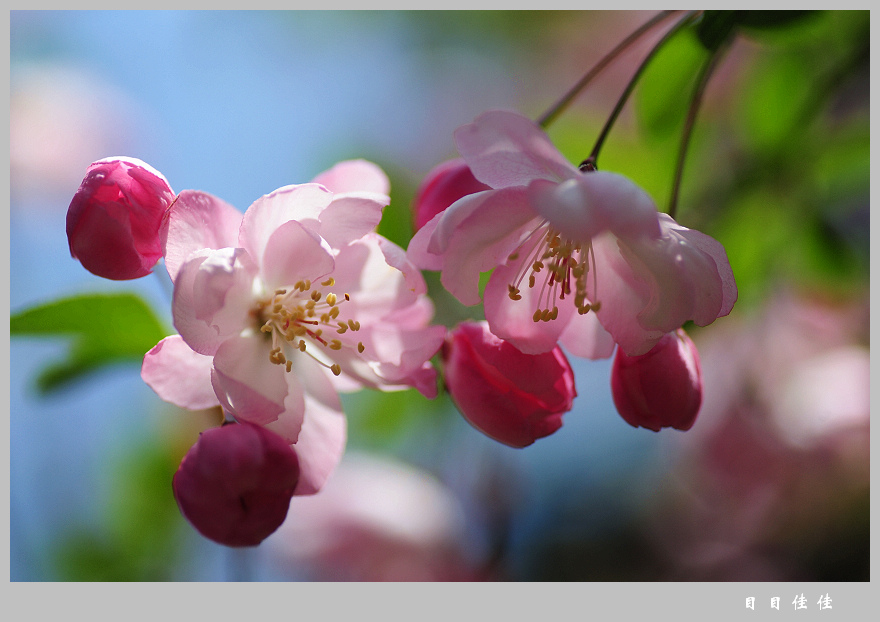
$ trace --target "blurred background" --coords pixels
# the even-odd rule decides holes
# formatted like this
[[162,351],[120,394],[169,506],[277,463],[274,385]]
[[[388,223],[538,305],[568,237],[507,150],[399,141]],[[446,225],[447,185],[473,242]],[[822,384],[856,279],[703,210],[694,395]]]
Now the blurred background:
[[[171,476],[201,430],[217,424],[219,413],[182,411],[162,402],[140,379],[138,361],[110,367],[45,391],[37,380],[44,369],[67,354],[69,339],[13,336],[10,347],[10,579],[16,581],[418,580],[522,581],[868,581],[869,574],[869,15],[867,11],[822,11],[783,26],[742,31],[709,86],[685,168],[677,220],[724,243],[740,290],[734,312],[706,328],[687,327],[701,352],[705,383],[704,406],[691,431],[633,429],[616,414],[609,389],[610,361],[572,360],[579,395],[561,430],[523,450],[503,446],[469,427],[445,396],[430,402],[414,392],[353,394],[344,398],[350,431],[346,458],[320,495],[294,499],[287,522],[257,549],[231,550],[204,539],[181,518],[171,493]],[[211,192],[243,210],[256,198],[286,184],[305,182],[342,159],[365,158],[380,164],[391,178],[392,198],[379,231],[405,248],[412,233],[409,205],[424,173],[455,154],[452,132],[488,108],[512,109],[536,119],[616,43],[653,15],[649,12],[173,12],[11,11],[10,16],[10,309],[13,314],[46,301],[86,292],[132,292],[146,300],[171,334],[169,284],[163,268],[138,281],[112,282],[93,276],[68,254],[65,211],[90,162],[113,155],[137,156],[163,173],[176,192],[189,188]],[[689,92],[705,51],[690,32],[666,46],[647,71],[604,146],[600,166],[633,177],[666,211]],[[587,157],[604,121],[658,31],[615,61],[550,128],[549,135],[574,164]],[[436,321],[449,326],[482,310],[462,307],[441,290],[436,275],[426,274],[437,308]]]

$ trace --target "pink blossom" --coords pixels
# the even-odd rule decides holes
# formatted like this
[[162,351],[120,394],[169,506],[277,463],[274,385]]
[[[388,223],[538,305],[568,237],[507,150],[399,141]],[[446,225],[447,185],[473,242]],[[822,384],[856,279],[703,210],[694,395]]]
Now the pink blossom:
[[463,196],[491,189],[490,187],[477,180],[463,159],[457,158],[442,163],[429,171],[417,190],[413,203],[414,230],[419,230],[433,218]]
[[85,176],[68,209],[66,225],[71,256],[79,260],[86,269],[99,276],[115,280],[135,279],[149,274],[163,253],[159,232],[166,211],[174,200],[174,194],[164,176],[147,164],[135,158],[116,157],[100,160],[90,165]]
[[202,535],[218,543],[233,547],[256,546],[277,529],[285,519],[300,473],[296,454],[283,438],[262,427],[245,423],[226,425],[203,432],[196,443],[184,457],[173,479],[174,494],[181,512]]
[[642,355],[630,356],[619,348],[613,362],[611,378],[612,395],[616,408],[625,421],[634,427],[643,427],[657,432],[665,426],[687,431],[693,425],[701,406],[703,389],[700,359],[696,346],[682,328],[665,335],[650,351]]
[[526,353],[547,352],[559,342],[578,357],[603,358],[611,355],[615,341],[630,356],[646,353],[666,334],[690,320],[702,327],[729,313],[738,293],[724,247],[711,237],[681,226],[667,214],[659,214],[651,197],[623,175],[603,171],[581,172],[567,161],[535,123],[513,112],[490,111],[454,132],[458,149],[476,178],[494,189],[462,197],[416,232],[408,251],[413,261],[423,269],[440,270],[442,284],[466,306],[480,303],[479,273],[494,269],[482,297],[491,331]]
[[443,350],[445,383],[457,407],[469,423],[490,437],[510,446],[521,448],[532,444],[537,439],[550,435],[561,427],[563,414],[571,409],[576,395],[573,372],[565,356],[559,347],[542,354],[525,354],[491,333],[486,322],[463,322],[450,332]]
[[[179,334],[166,338],[146,354],[141,376],[164,399],[190,410],[218,404],[235,419],[265,426],[295,445],[302,471],[296,494],[317,492],[344,451],[346,426],[338,392],[370,387],[388,391],[414,387],[430,398],[436,396],[436,373],[429,360],[442,344],[446,329],[429,325],[433,310],[421,274],[407,259],[404,251],[373,231],[389,198],[374,189],[387,187],[387,179],[378,167],[363,161],[343,162],[318,178],[344,191],[336,193],[319,183],[286,186],[256,200],[243,215],[222,200],[202,192],[182,191],[162,232],[166,240],[166,265],[174,282],[172,313]],[[352,187],[368,187],[374,190],[356,191]]]

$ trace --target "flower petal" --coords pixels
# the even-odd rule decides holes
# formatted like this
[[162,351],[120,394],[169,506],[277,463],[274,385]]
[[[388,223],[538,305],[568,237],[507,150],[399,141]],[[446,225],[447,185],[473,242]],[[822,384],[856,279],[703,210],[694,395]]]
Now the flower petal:
[[237,246],[238,236],[243,214],[221,199],[201,191],[186,190],[180,193],[168,212],[168,216],[160,233],[165,251],[165,264],[172,281],[176,281],[180,268],[192,252],[205,248],[214,249]]
[[541,299],[541,287],[537,286],[533,288],[525,287],[520,290],[521,300],[510,300],[508,286],[516,281],[520,264],[515,262],[508,265],[499,266],[492,274],[486,286],[484,297],[485,316],[492,333],[527,354],[539,354],[553,350],[571,318],[575,314],[574,303],[567,304],[563,301],[554,301],[558,314],[555,320],[534,322],[533,316],[537,309],[546,307],[545,301]]
[[195,252],[179,271],[173,294],[172,309],[174,324],[182,338],[194,351],[211,356],[226,338],[243,330],[247,325],[248,311],[252,302],[252,284],[257,268],[243,249],[205,249]]
[[323,368],[304,357],[294,357],[295,368],[290,375],[295,374],[307,389],[305,396],[305,415],[299,435],[294,447],[299,459],[300,471],[300,478],[294,494],[299,495],[312,494],[320,490],[341,459],[346,445],[347,424],[339,397]]
[[600,171],[581,173],[576,177],[558,184],[538,179],[529,186],[529,197],[535,211],[549,221],[550,225],[566,239],[576,242],[585,243],[604,231],[611,231],[620,237],[634,238],[640,236],[659,237],[658,214],[653,199],[642,189],[626,177],[615,173]]
[[376,229],[381,219],[383,208],[389,204],[390,198],[386,195],[374,193],[361,192],[357,193],[339,194],[334,196],[333,200],[320,215],[321,223],[319,233],[334,248],[340,248]]
[[310,231],[297,221],[293,220],[280,225],[268,239],[262,261],[262,276],[268,288],[272,289],[292,286],[298,281],[307,279],[315,281],[332,272],[335,264],[330,247],[315,233]]
[[333,193],[368,192],[386,195],[390,192],[390,183],[387,176],[380,167],[373,163],[362,159],[357,159],[339,162],[330,169],[319,174],[312,181],[324,186]]
[[570,178],[578,174],[577,169],[558,151],[544,131],[533,121],[514,112],[497,110],[483,113],[472,123],[458,128],[454,134],[456,146],[478,180],[496,189],[514,186],[523,186],[535,179],[545,179],[557,182]]
[[302,413],[303,406],[301,394],[288,401],[288,384],[283,366],[274,364],[269,359],[269,343],[263,334],[246,337],[235,336],[228,339],[219,347],[214,357],[214,368],[212,372],[212,384],[222,406],[239,420],[261,425],[265,425],[278,419],[279,415],[286,410]]
[[319,184],[306,184],[285,186],[256,200],[244,214],[241,226],[238,245],[246,249],[255,260],[262,262],[266,246],[271,235],[284,223],[294,220],[316,233],[320,230],[319,215],[330,203],[333,197],[332,193]]
[[[539,224],[527,198],[527,187],[514,187],[472,194],[462,198],[447,209],[438,224],[434,239],[446,241],[441,282],[463,305],[474,305],[480,303],[479,288],[479,274],[506,262],[509,256],[531,232]],[[448,230],[446,219],[455,220],[457,210],[467,205],[467,217],[457,224],[453,230]],[[429,245],[428,252],[434,252]]]
[[719,276],[721,280],[722,296],[721,307],[716,317],[721,317],[729,314],[738,296],[738,291],[729,261],[723,245],[713,238],[699,231],[686,228],[678,224],[668,214],[659,214],[662,230],[672,232],[684,238],[687,243],[710,257],[715,264]]
[[608,358],[613,354],[615,345],[613,337],[607,332],[598,319],[595,313],[590,312],[582,315],[574,313],[559,338],[559,342],[566,350],[570,354],[574,356],[596,360]]
[[145,355],[141,372],[142,379],[165,401],[190,410],[199,410],[219,406],[219,402],[214,392],[211,382],[212,357],[200,354],[192,350],[179,335],[172,335],[162,340]]

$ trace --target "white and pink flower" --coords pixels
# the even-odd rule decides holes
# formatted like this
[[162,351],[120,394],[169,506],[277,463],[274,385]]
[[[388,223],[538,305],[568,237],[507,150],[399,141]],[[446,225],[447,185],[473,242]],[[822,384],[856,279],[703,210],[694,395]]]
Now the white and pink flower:
[[238,421],[265,426],[295,446],[301,471],[295,495],[317,492],[341,458],[346,440],[346,424],[338,392],[368,387],[391,390],[415,387],[429,398],[436,395],[436,373],[429,361],[444,341],[445,327],[428,325],[434,311],[419,270],[409,262],[404,251],[374,231],[389,200],[387,176],[373,164],[360,160],[340,163],[308,184],[285,186],[255,201],[243,215],[220,199],[199,191],[183,191],[169,214],[163,233],[166,266],[174,282],[173,319],[179,334],[165,338],[145,356],[141,376],[164,399],[185,408],[198,409],[218,405]]
[[479,274],[494,269],[483,294],[486,318],[493,333],[528,354],[547,352],[560,343],[573,355],[597,359],[610,356],[616,342],[630,357],[646,353],[665,335],[691,320],[702,327],[731,312],[738,293],[724,247],[711,237],[680,225],[667,215],[658,213],[651,196],[623,175],[600,171],[582,172],[566,160],[536,123],[513,112],[490,111],[454,132],[457,148],[476,178],[493,189],[466,195],[422,227],[410,242],[409,257],[422,269],[441,270],[441,283],[466,306],[480,303]]

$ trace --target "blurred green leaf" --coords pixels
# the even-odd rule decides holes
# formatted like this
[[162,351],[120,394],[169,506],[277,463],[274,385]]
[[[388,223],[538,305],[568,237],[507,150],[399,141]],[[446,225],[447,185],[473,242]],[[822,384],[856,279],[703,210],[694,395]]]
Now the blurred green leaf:
[[732,34],[737,23],[738,14],[742,11],[724,10],[706,10],[696,28],[697,38],[704,47],[710,51],[718,49]]
[[670,40],[651,62],[639,82],[637,88],[635,105],[640,125],[653,138],[665,137],[675,132],[682,126],[690,100],[693,82],[707,53],[695,38],[686,33]]
[[737,26],[759,29],[769,29],[786,28],[818,13],[814,10],[738,10],[736,11],[710,11],[714,13],[734,13],[733,18]]
[[117,294],[85,294],[50,302],[26,309],[12,315],[10,319],[11,336],[47,337],[72,339],[67,359],[46,366],[37,379],[37,389],[43,393],[53,391],[104,367],[123,362],[141,362],[145,353],[167,334],[161,323],[144,301],[133,293]]

